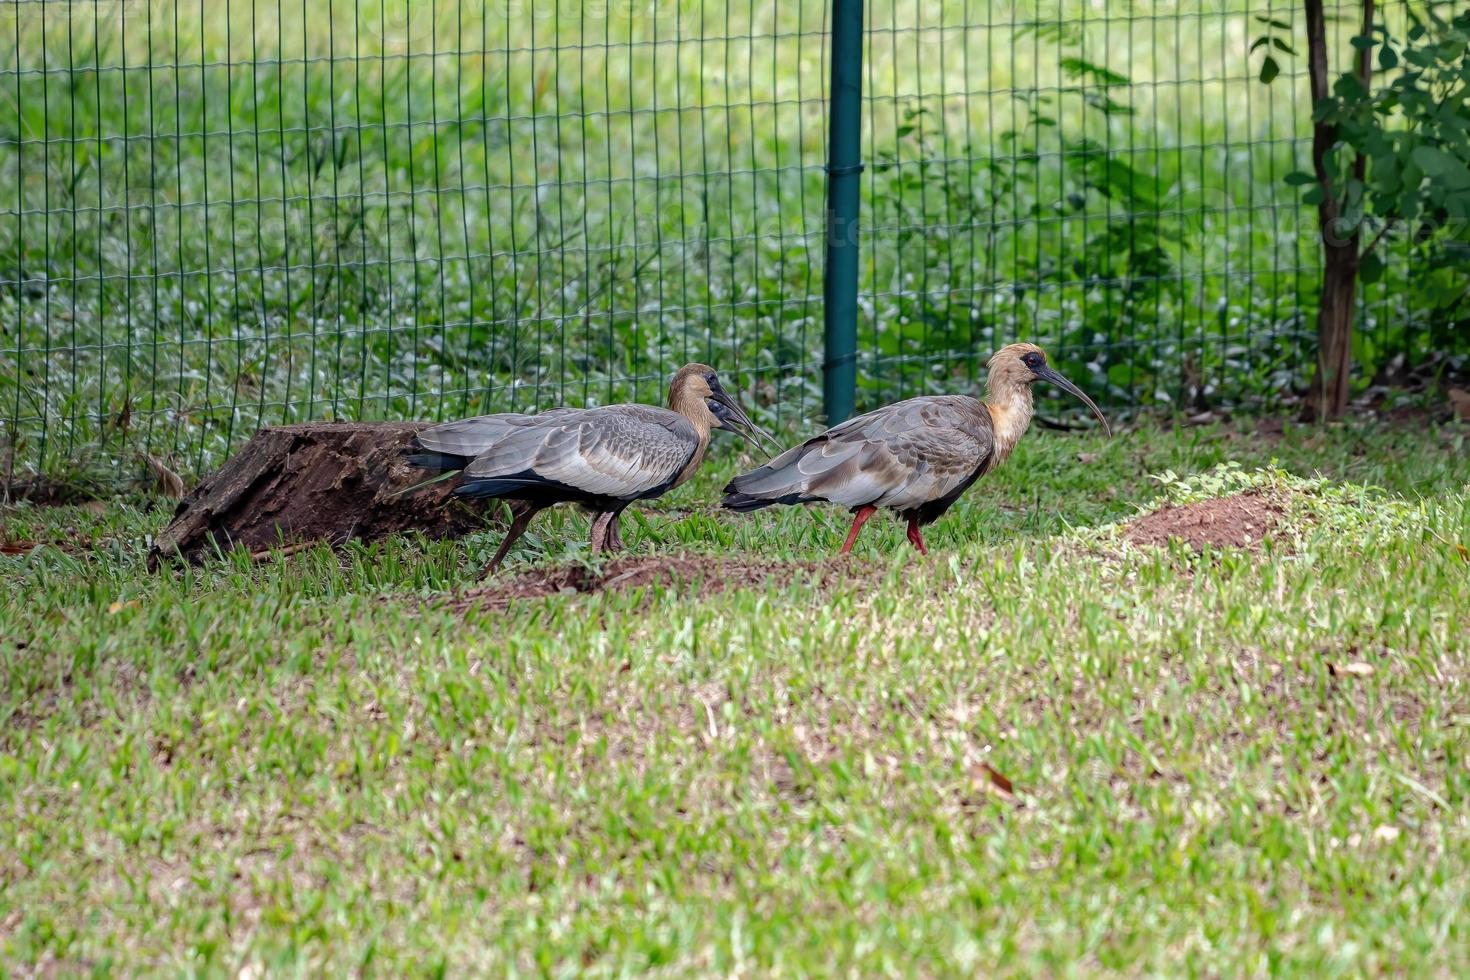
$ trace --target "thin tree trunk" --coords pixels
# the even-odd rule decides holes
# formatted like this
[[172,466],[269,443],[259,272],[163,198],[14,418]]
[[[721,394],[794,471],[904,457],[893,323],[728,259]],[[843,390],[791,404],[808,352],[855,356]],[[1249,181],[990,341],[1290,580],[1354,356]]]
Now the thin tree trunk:
[[1320,420],[1340,418],[1347,409],[1350,390],[1352,334],[1356,308],[1356,291],[1359,268],[1358,240],[1355,234],[1348,242],[1340,244],[1327,243],[1324,274],[1319,304],[1317,373],[1310,389],[1308,407],[1314,418]]
[[[1324,273],[1318,309],[1318,346],[1317,371],[1308,393],[1307,415],[1320,421],[1341,417],[1347,410],[1351,369],[1351,347],[1361,255],[1359,226],[1344,236],[1341,226],[1338,193],[1327,171],[1327,160],[1337,139],[1336,126],[1328,122],[1314,122],[1312,152],[1314,172],[1323,193],[1318,207],[1319,229],[1324,245]],[[1323,0],[1305,0],[1310,90],[1314,107],[1329,95],[1326,21]],[[1359,48],[1356,71],[1366,90],[1371,82],[1371,51]],[[1374,0],[1363,0],[1362,36],[1371,36],[1374,17]],[[1353,178],[1362,181],[1367,160],[1359,153],[1353,164]]]

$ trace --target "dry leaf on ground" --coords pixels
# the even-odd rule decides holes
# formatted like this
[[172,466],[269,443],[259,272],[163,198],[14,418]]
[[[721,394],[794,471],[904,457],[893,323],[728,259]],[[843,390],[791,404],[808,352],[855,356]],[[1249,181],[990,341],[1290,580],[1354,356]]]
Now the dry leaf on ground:
[[975,764],[970,767],[970,774],[978,788],[1009,802],[1016,800],[1013,784],[1008,778],[992,766],[984,762]]

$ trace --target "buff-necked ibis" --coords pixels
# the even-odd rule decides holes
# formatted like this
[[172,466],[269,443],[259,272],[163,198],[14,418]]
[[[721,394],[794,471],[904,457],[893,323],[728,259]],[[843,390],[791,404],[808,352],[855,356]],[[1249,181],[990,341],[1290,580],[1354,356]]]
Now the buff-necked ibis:
[[855,516],[840,554],[849,553],[863,524],[881,507],[889,508],[908,521],[908,539],[923,555],[928,553],[920,528],[938,519],[975,480],[1004,461],[1028,427],[1033,415],[1032,384],[1043,379],[1078,397],[1097,416],[1110,436],[1107,420],[1089,397],[1048,365],[1045,353],[1032,344],[1011,344],[990,358],[985,400],[962,395],[921,396],[901,401],[844,422],[789,450],[755,470],[736,477],[726,486],[723,507],[744,513],[776,504],[836,503],[850,508]]
[[753,443],[757,437],[767,438],[722,386],[716,372],[705,364],[691,363],[678,370],[669,387],[668,409],[639,404],[622,404],[582,409],[561,408],[534,415],[494,414],[434,426],[419,432],[410,462],[426,468],[464,471],[456,495],[472,498],[500,498],[510,503],[513,523],[483,574],[493,573],[539,511],[561,502],[577,503],[592,512],[591,553],[622,550],[618,516],[633,502],[659,497],[690,479],[704,460],[713,429],[732,430]]

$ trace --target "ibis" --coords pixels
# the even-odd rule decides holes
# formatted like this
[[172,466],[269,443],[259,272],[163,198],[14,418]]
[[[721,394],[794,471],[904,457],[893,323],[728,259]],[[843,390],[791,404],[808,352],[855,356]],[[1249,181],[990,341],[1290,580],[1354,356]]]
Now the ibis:
[[579,504],[593,514],[590,543],[592,554],[622,550],[618,517],[635,501],[657,498],[689,480],[706,456],[712,431],[721,429],[735,432],[755,444],[756,438],[768,438],[724,388],[714,368],[693,362],[680,369],[670,383],[667,408],[638,404],[621,404],[582,409],[560,408],[537,414],[492,414],[429,427],[418,433],[409,463],[434,470],[463,470],[455,495],[470,498],[497,498],[509,502],[513,521],[483,575],[493,573],[539,511],[564,501]]
[[863,525],[880,508],[889,508],[908,522],[907,538],[922,555],[928,553],[920,528],[938,519],[978,478],[1004,462],[1028,427],[1033,415],[1032,384],[1046,380],[1079,398],[1097,417],[1111,436],[1106,418],[1090,398],[1048,364],[1045,352],[1033,344],[1019,343],[1004,347],[990,358],[985,400],[963,395],[920,396],[901,401],[844,422],[792,448],[754,470],[736,477],[726,486],[722,506],[736,512],[749,512],[776,504],[834,503],[850,508],[854,516],[841,554],[849,553]]

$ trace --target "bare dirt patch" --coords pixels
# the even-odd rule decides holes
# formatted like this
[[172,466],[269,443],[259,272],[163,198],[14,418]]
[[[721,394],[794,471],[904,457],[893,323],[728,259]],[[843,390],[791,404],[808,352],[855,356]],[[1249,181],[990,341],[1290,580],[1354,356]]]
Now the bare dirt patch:
[[514,601],[561,595],[584,595],[652,587],[697,588],[703,595],[741,587],[784,586],[804,576],[819,584],[831,580],[847,580],[860,573],[861,563],[848,559],[794,562],[765,562],[709,556],[654,556],[620,558],[596,570],[582,565],[566,565],[528,571],[513,578],[498,580],[461,594],[452,601],[451,608],[458,612],[479,608],[504,608]]
[[1271,496],[1252,491],[1227,497],[1207,500],[1185,505],[1168,504],[1125,525],[1125,537],[1134,544],[1163,546],[1175,538],[1195,550],[1226,547],[1257,549],[1263,538],[1278,530],[1286,511],[1281,502]]

